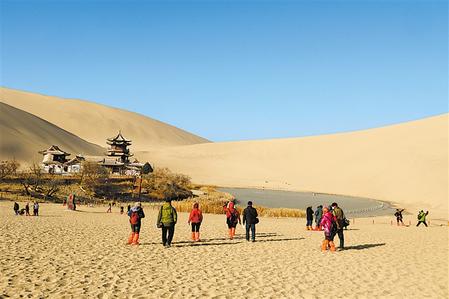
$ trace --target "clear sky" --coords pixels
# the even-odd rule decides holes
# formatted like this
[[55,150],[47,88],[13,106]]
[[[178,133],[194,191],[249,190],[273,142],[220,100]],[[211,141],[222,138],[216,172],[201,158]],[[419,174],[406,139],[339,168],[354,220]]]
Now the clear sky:
[[303,136],[364,129],[426,117],[448,112],[448,5],[446,1],[233,1],[1,1],[1,86],[64,97],[84,99],[141,113],[184,129],[214,141],[222,141]]

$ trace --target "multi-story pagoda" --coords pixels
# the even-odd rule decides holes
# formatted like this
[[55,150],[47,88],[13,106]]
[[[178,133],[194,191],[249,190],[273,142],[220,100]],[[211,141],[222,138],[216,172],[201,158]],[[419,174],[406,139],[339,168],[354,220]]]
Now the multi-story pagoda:
[[107,139],[107,144],[110,145],[110,146],[108,150],[107,156],[113,158],[117,158],[117,161],[121,163],[126,164],[130,163],[129,161],[129,157],[134,156],[132,155],[127,147],[131,144],[131,140],[128,140],[123,137],[120,131],[119,131],[118,135],[114,137],[110,138]]

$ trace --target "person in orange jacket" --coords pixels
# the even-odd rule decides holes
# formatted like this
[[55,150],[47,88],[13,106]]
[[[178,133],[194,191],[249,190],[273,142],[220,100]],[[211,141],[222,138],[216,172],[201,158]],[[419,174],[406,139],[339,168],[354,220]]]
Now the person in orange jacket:
[[133,208],[132,207],[128,213],[128,215],[130,218],[131,229],[131,233],[128,239],[128,244],[137,245],[139,245],[139,237],[141,225],[141,219],[145,217],[145,215],[140,202],[136,202]]
[[226,221],[228,226],[229,232],[229,236],[231,240],[234,238],[237,224],[241,224],[240,214],[238,210],[234,208],[234,202],[228,202],[230,203],[224,206],[223,207],[226,214]]
[[199,209],[199,205],[198,203],[194,203],[193,208],[189,215],[188,224],[191,225],[192,229],[192,240],[195,241],[200,241],[200,234],[199,230],[203,219],[202,211]]

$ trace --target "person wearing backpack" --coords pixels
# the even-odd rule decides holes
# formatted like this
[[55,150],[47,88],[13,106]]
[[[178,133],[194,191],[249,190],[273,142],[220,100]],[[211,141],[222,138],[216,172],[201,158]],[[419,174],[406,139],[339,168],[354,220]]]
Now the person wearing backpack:
[[336,250],[335,245],[333,241],[335,233],[336,227],[336,218],[330,210],[326,207],[324,207],[323,210],[323,216],[321,220],[320,225],[323,229],[325,238],[322,243],[321,249],[323,252],[327,251],[328,247],[329,247],[331,252],[335,252]]
[[177,213],[175,208],[171,204],[171,199],[166,199],[166,201],[161,207],[159,211],[157,222],[157,227],[162,229],[162,240],[163,246],[167,248],[170,247],[173,239],[176,224],[177,220]]
[[191,223],[192,231],[192,240],[195,241],[200,241],[200,235],[199,231],[201,223],[203,219],[202,211],[199,209],[199,205],[198,203],[194,203],[192,211],[191,210],[188,221],[189,226]]
[[402,212],[405,210],[403,209],[396,209],[396,211],[394,215],[396,218],[397,222],[397,226],[399,226],[401,222],[401,226],[402,225],[404,225],[403,221],[403,217]]
[[417,216],[418,220],[417,227],[422,223],[427,227],[428,226],[426,222],[426,216],[427,216],[429,212],[424,212],[422,209]]
[[229,204],[228,204],[223,207],[226,214],[226,221],[228,226],[229,232],[229,236],[231,240],[234,238],[237,224],[241,224],[240,214],[237,209],[234,208],[234,202],[229,202]]
[[332,212],[335,217],[336,223],[336,229],[337,227],[336,234],[338,235],[340,242],[339,246],[340,250],[344,250],[344,235],[343,230],[345,226],[345,219],[346,219],[345,215],[343,211],[338,205],[336,202],[332,203]]
[[251,229],[251,236],[252,242],[255,242],[256,226],[257,223],[259,223],[258,215],[257,210],[251,205],[253,205],[252,201],[248,201],[248,207],[244,209],[243,214],[243,222],[244,226],[246,224],[245,229],[246,227],[246,240],[249,241],[250,231]]
[[128,239],[128,244],[137,245],[139,245],[139,237],[141,225],[141,219],[145,217],[145,215],[140,202],[136,202],[134,206],[134,207],[129,210],[128,215],[131,218],[129,219],[131,226],[131,234]]

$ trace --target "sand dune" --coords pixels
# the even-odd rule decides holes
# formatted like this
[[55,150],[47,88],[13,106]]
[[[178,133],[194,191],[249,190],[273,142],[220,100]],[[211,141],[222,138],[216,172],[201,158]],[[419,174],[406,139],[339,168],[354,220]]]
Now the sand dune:
[[98,146],[88,142],[38,117],[0,102],[0,159],[10,159],[14,158],[22,162],[29,163],[41,161],[43,156],[37,152],[48,148],[53,144],[58,145],[64,150],[71,153],[70,159],[80,153],[91,155],[102,155],[106,150]]
[[303,138],[217,143],[177,147],[161,151],[152,151],[140,153],[140,157],[149,157],[158,166],[165,166],[191,176],[195,182],[228,186],[254,187],[303,191],[310,191],[366,197],[395,202],[415,213],[418,208],[429,209],[433,217],[449,218],[448,207],[448,114],[417,121],[370,130],[339,134]]
[[0,274],[0,297],[23,298],[59,298],[63,297],[86,298],[448,298],[448,228],[436,226],[425,228],[391,226],[389,220],[376,219],[375,226],[370,220],[358,219],[345,234],[347,250],[323,253],[319,250],[324,233],[304,231],[305,219],[286,219],[262,218],[257,227],[258,235],[256,243],[248,243],[244,240],[242,227],[237,227],[237,238],[231,241],[226,238],[226,226],[223,215],[205,215],[201,229],[203,241],[192,245],[186,213],[180,213],[175,233],[173,247],[166,249],[160,244],[160,230],[155,227],[156,211],[145,208],[146,217],[143,221],[140,247],[125,245],[129,230],[128,216],[119,215],[116,207],[111,215],[105,213],[106,208],[89,208],[82,206],[80,212],[66,212],[62,206],[51,204],[41,204],[39,217],[13,216],[12,202],[0,202]]
[[131,150],[145,150],[152,148],[164,146],[183,145],[202,143],[208,142],[207,140],[172,126],[139,114],[94,103],[80,100],[58,98],[58,97],[47,96],[4,88],[0,88],[0,101],[35,115],[50,122],[88,141],[101,146],[106,146],[106,138],[115,136],[120,129],[126,138],[132,139],[133,143]]

